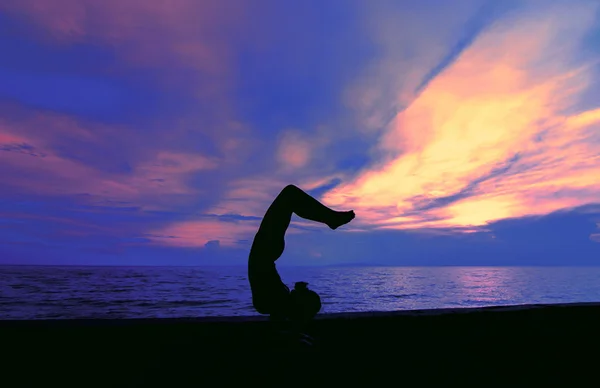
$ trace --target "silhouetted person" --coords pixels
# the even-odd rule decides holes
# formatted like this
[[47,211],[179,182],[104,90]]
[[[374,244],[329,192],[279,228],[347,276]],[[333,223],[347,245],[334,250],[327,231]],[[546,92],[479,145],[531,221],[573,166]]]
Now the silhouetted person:
[[288,319],[298,325],[311,319],[321,310],[321,300],[317,293],[307,288],[307,282],[297,282],[292,292],[282,281],[276,269],[275,262],[283,253],[285,245],[285,234],[290,222],[293,213],[302,218],[325,224],[334,230],[355,218],[354,210],[341,212],[330,209],[294,185],[288,185],[278,195],[268,209],[255,236],[249,256],[248,271],[254,308],[261,314],[269,314],[273,320]]

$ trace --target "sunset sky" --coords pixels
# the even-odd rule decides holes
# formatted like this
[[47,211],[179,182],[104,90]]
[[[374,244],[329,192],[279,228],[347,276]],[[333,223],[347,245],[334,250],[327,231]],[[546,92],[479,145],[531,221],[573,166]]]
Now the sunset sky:
[[261,218],[274,196],[287,184],[296,184],[337,210],[355,209],[357,219],[336,231],[294,217],[281,265],[332,265],[346,263],[402,265],[600,265],[600,2],[596,0],[416,0],[51,0],[0,0],[0,264],[176,265],[243,265]]

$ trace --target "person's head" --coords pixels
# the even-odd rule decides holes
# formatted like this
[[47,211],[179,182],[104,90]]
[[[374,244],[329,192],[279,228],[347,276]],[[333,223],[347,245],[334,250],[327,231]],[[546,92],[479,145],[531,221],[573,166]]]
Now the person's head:
[[310,320],[321,310],[321,297],[315,292],[307,288],[308,283],[304,282],[297,282],[290,294],[291,306],[290,310],[290,315],[293,320],[303,322]]

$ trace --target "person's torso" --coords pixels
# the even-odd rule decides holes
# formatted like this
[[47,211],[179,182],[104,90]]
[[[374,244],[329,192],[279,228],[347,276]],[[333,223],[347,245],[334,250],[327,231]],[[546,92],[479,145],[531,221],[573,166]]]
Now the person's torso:
[[289,292],[289,288],[283,283],[274,263],[272,262],[258,261],[250,259],[248,265],[248,277],[250,284],[253,293],[261,293],[280,292],[283,288]]

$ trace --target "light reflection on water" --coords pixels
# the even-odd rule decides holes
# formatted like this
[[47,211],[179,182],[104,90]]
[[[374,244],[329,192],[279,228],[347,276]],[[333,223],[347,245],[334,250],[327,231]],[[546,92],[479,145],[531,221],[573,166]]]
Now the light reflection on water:
[[[329,312],[358,311],[383,311],[456,307],[469,307],[539,303],[555,303],[600,301],[600,268],[564,267],[379,267],[375,268],[330,268],[313,270],[311,287],[330,298],[323,308]],[[301,278],[300,274],[287,269],[282,269],[282,276],[288,275],[293,282]]]
[[[245,267],[0,267],[0,319],[182,317],[255,315],[251,302]],[[422,267],[298,268],[282,267],[280,271],[282,279],[292,288],[295,281],[308,281],[310,287],[321,294],[324,312],[387,311],[394,310],[546,303],[587,302],[600,301],[600,267]]]

